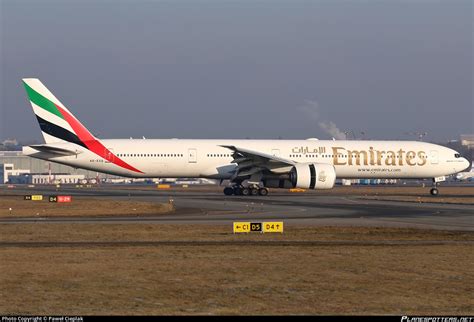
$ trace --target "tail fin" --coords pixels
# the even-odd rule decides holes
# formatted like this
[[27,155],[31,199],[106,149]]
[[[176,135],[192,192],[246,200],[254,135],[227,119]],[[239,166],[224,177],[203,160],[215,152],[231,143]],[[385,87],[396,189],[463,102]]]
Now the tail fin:
[[77,144],[86,147],[86,141],[95,140],[95,138],[72,114],[42,83],[39,79],[31,78],[24,78],[23,83],[25,88],[33,109],[38,121],[44,138],[46,143],[56,143],[65,141]]
[[[64,142],[64,141],[77,144],[87,149],[108,161],[126,169],[139,173],[143,172],[135,168],[116,156],[88,131],[58,99],[43,85],[39,79],[29,78],[24,78],[23,82],[34,112],[37,118],[45,140],[47,144],[52,143]],[[48,153],[55,149],[57,153],[57,147],[48,147]],[[38,150],[38,146],[32,146],[33,148]]]

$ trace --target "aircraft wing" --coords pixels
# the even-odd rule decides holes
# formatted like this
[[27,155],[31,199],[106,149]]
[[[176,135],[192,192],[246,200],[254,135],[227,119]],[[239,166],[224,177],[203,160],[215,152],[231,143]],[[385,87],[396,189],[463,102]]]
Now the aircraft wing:
[[256,151],[229,145],[220,145],[235,152],[232,155],[234,159],[232,162],[237,164],[237,170],[233,177],[243,177],[258,173],[264,170],[274,171],[279,172],[288,170],[297,162],[257,151]]

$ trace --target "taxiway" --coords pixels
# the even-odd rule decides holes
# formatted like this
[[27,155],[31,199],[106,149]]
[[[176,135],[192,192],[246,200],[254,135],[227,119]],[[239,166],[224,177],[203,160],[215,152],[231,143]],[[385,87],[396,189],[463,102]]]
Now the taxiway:
[[[162,203],[171,202],[175,205],[175,211],[167,214],[142,216],[72,217],[40,217],[36,216],[17,218],[1,218],[0,223],[52,222],[111,223],[162,223],[171,224],[175,223],[194,224],[226,224],[235,221],[284,221],[289,224],[330,226],[334,225],[359,226],[408,227],[417,228],[474,231],[474,209],[471,204],[425,203],[379,200],[371,200],[355,194],[343,195],[321,195],[316,192],[300,194],[296,193],[278,192],[265,197],[224,197],[221,192],[215,190],[151,190],[108,188],[101,187],[89,189],[62,188],[60,193],[84,197],[90,196],[109,199],[141,201]],[[34,193],[55,194],[54,188],[35,189]],[[20,195],[27,192],[31,194],[32,190],[23,190],[19,189],[14,192]]]

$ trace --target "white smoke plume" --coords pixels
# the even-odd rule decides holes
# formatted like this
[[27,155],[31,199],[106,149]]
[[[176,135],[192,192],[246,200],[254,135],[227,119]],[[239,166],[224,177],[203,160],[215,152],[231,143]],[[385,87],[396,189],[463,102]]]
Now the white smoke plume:
[[320,129],[331,136],[333,138],[340,140],[346,139],[346,134],[339,129],[333,121],[320,120],[320,116],[319,105],[316,101],[312,100],[305,100],[303,105],[299,106],[298,109],[303,113],[311,120],[317,123]]
[[335,123],[334,123],[330,121],[327,121],[323,122],[318,122],[319,127],[324,131],[329,134],[334,138],[340,140],[345,140],[346,138],[346,134],[338,129]]

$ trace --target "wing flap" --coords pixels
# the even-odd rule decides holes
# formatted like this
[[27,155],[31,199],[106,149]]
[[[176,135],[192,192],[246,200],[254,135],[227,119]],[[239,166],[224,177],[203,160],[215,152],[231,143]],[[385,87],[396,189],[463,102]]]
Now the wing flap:
[[286,159],[272,155],[257,151],[247,149],[234,146],[226,145],[221,146],[234,151],[234,160],[233,162],[238,164],[244,162],[251,161],[254,163],[280,163],[284,166],[294,165],[295,163],[294,161]]
[[280,169],[285,171],[295,164],[294,161],[264,153],[234,146],[226,145],[221,146],[233,151],[233,155],[234,160],[232,162],[237,164],[237,168],[232,178],[241,178],[256,175],[265,171],[276,172]]

